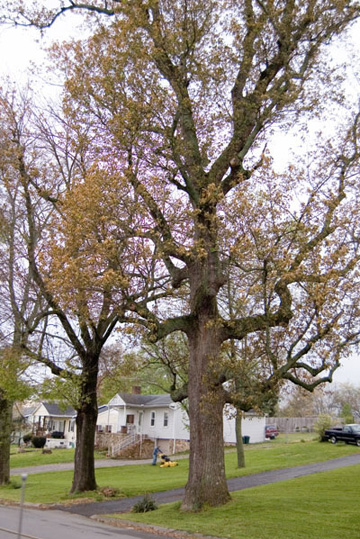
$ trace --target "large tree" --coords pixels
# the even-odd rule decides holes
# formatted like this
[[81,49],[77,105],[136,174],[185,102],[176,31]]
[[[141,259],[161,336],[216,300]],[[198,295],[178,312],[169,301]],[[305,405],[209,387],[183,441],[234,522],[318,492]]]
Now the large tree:
[[94,458],[94,446],[97,415],[97,388],[101,352],[123,314],[125,308],[131,309],[134,301],[141,302],[144,296],[153,301],[160,299],[163,293],[156,291],[165,278],[155,276],[148,254],[147,238],[134,239],[134,215],[139,218],[141,210],[114,167],[99,163],[90,144],[89,129],[73,128],[54,111],[43,113],[28,104],[26,116],[22,114],[23,109],[4,97],[0,102],[3,125],[0,140],[3,150],[0,154],[0,165],[5,171],[1,178],[8,186],[11,197],[16,191],[26,233],[26,240],[23,245],[29,279],[46,307],[36,313],[33,322],[23,313],[21,318],[16,319],[15,330],[20,331],[20,322],[24,323],[27,334],[35,334],[39,338],[17,340],[17,349],[23,355],[47,366],[52,374],[65,379],[68,383],[64,387],[70,387],[76,413],[76,442],[74,475],[71,492],[96,489]]
[[[34,334],[39,328],[41,315],[46,309],[46,303],[42,297],[32,277],[27,257],[26,245],[29,237],[20,181],[12,166],[14,156],[11,149],[11,141],[15,134],[15,129],[9,130],[9,124],[14,118],[15,110],[17,110],[20,123],[25,123],[29,113],[26,95],[24,95],[21,108],[13,91],[9,89],[0,89],[0,194],[1,198],[0,225],[0,339],[0,484],[6,484],[10,477],[10,447],[12,424],[13,401],[25,399],[35,392],[30,376],[24,375],[32,363],[22,353],[22,345],[31,343],[34,349],[40,348],[41,340]],[[40,233],[41,227],[39,222],[35,229]]]
[[[90,20],[95,34],[86,41],[59,47],[55,53],[67,76],[65,100],[66,111],[74,125],[86,125],[100,174],[120,182],[119,201],[128,190],[133,190],[134,214],[141,212],[136,226],[128,227],[128,232],[139,239],[151,260],[158,259],[153,267],[165,293],[161,301],[133,296],[122,318],[147,326],[154,341],[180,330],[187,336],[189,346],[188,389],[191,439],[190,472],[182,508],[196,509],[207,503],[214,505],[228,501],[222,442],[222,412],[226,397],[223,384],[227,378],[222,347],[231,340],[253,339],[253,350],[264,345],[271,370],[271,387],[282,377],[303,381],[304,369],[311,377],[329,371],[355,333],[356,312],[350,283],[357,284],[358,244],[358,209],[355,196],[356,188],[358,131],[357,118],[350,129],[320,151],[318,165],[290,169],[285,177],[274,174],[262,148],[272,125],[295,125],[303,113],[320,114],[323,105],[340,96],[339,86],[331,85],[332,69],[326,61],[326,46],[359,16],[360,5],[352,0],[244,0],[237,2],[200,0],[107,1],[81,2],[64,0],[58,10],[28,11],[21,2],[16,17],[18,23],[49,27],[65,12],[80,10],[96,15]],[[288,325],[294,316],[295,331],[309,332],[309,348],[334,331],[320,352],[310,356],[294,345],[279,355],[277,329]],[[231,318],[218,300],[229,276],[240,284],[239,296],[245,305],[236,318]],[[327,352],[333,344],[339,353],[333,359]],[[334,313],[331,306],[343,301],[343,306]]]

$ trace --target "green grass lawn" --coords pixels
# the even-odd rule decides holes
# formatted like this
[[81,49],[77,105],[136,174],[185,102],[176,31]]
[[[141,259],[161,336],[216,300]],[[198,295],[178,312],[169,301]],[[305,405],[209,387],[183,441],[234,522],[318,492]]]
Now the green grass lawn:
[[[275,442],[245,446],[246,460],[246,469],[240,469],[236,468],[236,455],[234,451],[225,453],[227,478],[246,475],[268,470],[278,469],[331,459],[360,452],[359,448],[339,443],[335,445],[314,441],[291,443],[278,440]],[[123,466],[97,469],[96,476],[99,487],[109,486],[120,489],[122,495],[129,496],[166,490],[184,486],[187,480],[188,468],[188,459],[179,460],[179,466],[172,468],[163,468],[152,466],[148,464]],[[26,484],[26,501],[36,503],[57,503],[69,500],[68,493],[70,489],[72,480],[72,471],[66,472],[53,472],[34,474],[28,476]],[[0,487],[0,499],[20,500],[20,476],[15,476],[12,480],[12,484],[8,487]],[[82,497],[94,497],[100,500],[100,495],[96,493],[84,493]],[[33,454],[20,454],[25,458],[34,459]],[[55,457],[55,452],[51,455],[37,455],[41,458],[45,457]],[[21,466],[31,466],[30,462],[22,462]],[[50,463],[45,458],[41,463]],[[60,453],[71,451],[62,449]]]
[[[10,463],[11,469],[48,464],[55,464],[73,462],[75,451],[74,449],[53,449],[50,454],[43,454],[41,449],[30,448],[26,449],[24,453],[19,453],[17,448],[12,447],[10,457]],[[101,453],[95,452],[95,458],[105,458],[105,454]]]
[[174,529],[229,539],[309,539],[334,539],[359,537],[359,504],[358,479],[360,472],[360,465],[317,474],[283,482],[249,489],[233,493],[231,502],[219,508],[207,508],[200,513],[183,513],[180,509],[180,503],[166,504],[155,511],[143,514],[121,514],[118,518]]

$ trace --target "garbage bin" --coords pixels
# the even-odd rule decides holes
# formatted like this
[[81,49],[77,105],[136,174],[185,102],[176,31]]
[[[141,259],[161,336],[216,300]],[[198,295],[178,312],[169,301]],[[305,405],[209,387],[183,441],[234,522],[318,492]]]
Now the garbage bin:
[[250,436],[243,436],[242,438],[243,444],[249,444],[250,440]]

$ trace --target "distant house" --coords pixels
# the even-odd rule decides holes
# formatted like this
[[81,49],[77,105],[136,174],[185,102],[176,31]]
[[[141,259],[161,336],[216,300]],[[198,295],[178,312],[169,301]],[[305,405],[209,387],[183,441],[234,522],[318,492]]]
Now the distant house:
[[138,393],[118,393],[109,401],[108,405],[100,407],[98,412],[97,427],[97,433],[118,433],[141,437],[158,441],[164,452],[172,453],[188,447],[180,442],[189,442],[188,416],[179,403],[173,403],[169,394],[155,395],[144,395]]
[[[116,454],[117,435],[131,435],[134,441],[139,437],[153,440],[164,452],[171,454],[188,448],[190,437],[188,416],[181,405],[173,402],[169,394],[153,395],[142,395],[137,388],[134,393],[118,393],[110,400],[108,404],[99,408],[97,423],[97,440],[103,439],[105,434],[107,439],[112,441],[107,445],[113,448],[113,454]],[[265,417],[247,413],[242,422],[242,433],[251,444],[265,441]],[[234,412],[228,406],[224,414],[224,443],[235,445],[236,441]],[[123,447],[119,441],[118,448]]]
[[[107,448],[112,457],[121,454],[124,448],[146,441],[153,447],[156,443],[165,453],[171,454],[188,449],[190,440],[189,421],[186,411],[179,403],[174,403],[169,394],[151,395],[144,395],[140,393],[140,388],[135,387],[132,393],[118,393],[106,405],[99,407],[98,411],[96,441],[97,446]],[[76,442],[75,410],[70,406],[63,410],[57,403],[40,402],[30,408],[24,410],[23,414],[34,435],[47,437],[46,446],[51,448],[56,447],[74,447]],[[242,434],[247,437],[248,443],[257,443],[265,441],[265,417],[252,414],[246,414],[242,421]],[[234,409],[228,406],[224,410],[223,422],[224,444],[236,444]],[[53,437],[54,433],[63,435],[61,439]]]
[[[44,436],[48,438],[46,445],[48,447],[74,447],[76,435],[75,430],[75,421],[76,413],[73,407],[69,406],[65,409],[61,407],[56,403],[40,402],[27,409],[24,410],[23,414],[34,435],[39,436]],[[52,438],[53,434],[55,436],[62,436],[62,438]]]

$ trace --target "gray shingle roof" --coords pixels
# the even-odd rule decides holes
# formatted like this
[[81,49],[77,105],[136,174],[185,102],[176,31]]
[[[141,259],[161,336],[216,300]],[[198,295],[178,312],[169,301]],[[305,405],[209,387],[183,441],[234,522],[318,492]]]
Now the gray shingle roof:
[[27,407],[23,409],[22,414],[25,418],[32,415],[36,409],[38,407],[36,406],[30,406],[32,407]]
[[134,394],[124,393],[117,393],[123,400],[125,404],[135,406],[157,407],[161,407],[168,406],[173,402],[169,394],[151,395]]
[[52,403],[42,402],[42,404],[46,409],[50,416],[71,417],[76,416],[76,412],[72,406],[68,406],[67,408],[59,407],[60,406],[56,403]]

